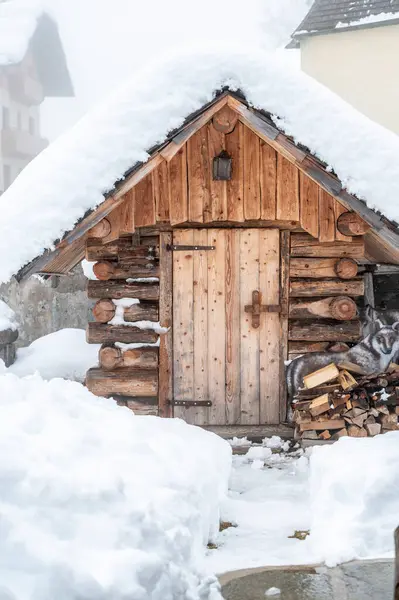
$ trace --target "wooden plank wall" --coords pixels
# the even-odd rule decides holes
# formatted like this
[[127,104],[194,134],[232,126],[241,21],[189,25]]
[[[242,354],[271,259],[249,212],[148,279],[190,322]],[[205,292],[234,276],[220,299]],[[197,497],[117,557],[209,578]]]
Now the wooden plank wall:
[[363,237],[350,237],[334,235],[333,239],[331,223],[337,217],[329,200],[324,197],[322,201],[325,205],[323,219],[325,219],[323,241],[312,238],[309,234],[291,233],[289,302],[288,355],[290,359],[308,352],[325,351],[338,342],[350,344],[356,343],[361,338],[361,327],[356,308],[363,304],[364,284],[361,265],[365,254]]
[[[239,121],[229,134],[218,131],[210,121],[193,135],[168,162],[164,159],[159,166],[126,195],[126,203],[131,209],[126,209],[125,203],[113,212],[118,214],[127,215],[132,231],[120,228],[121,234],[131,233],[137,228],[170,222],[172,226],[188,223],[196,224],[243,223],[273,226],[283,229],[303,230],[325,242],[341,240],[343,236],[336,230],[336,218],[346,209],[335,199],[302,173],[291,163]],[[233,160],[232,179],[228,181],[215,181],[212,176],[213,160],[222,150],[226,150]],[[110,214],[110,218],[117,228],[121,220],[126,222],[126,218]]]

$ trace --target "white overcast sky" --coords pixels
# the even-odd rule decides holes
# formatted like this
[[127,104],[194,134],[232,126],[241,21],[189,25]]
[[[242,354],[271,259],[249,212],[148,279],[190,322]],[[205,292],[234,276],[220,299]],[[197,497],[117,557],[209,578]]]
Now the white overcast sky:
[[188,0],[42,0],[58,23],[76,93],[76,99],[50,99],[45,101],[42,113],[43,134],[52,139],[69,127],[92,106],[150,60],[154,60],[157,56],[174,49],[208,44],[240,44],[243,48],[259,44],[268,49],[283,46],[289,35],[299,22],[311,0],[201,0],[195,3]]

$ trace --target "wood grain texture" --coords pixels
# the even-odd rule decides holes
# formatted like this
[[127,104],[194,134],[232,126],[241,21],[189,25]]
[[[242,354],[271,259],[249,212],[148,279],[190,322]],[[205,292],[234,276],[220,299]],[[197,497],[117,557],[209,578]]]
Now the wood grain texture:
[[100,396],[108,396],[116,394],[132,397],[152,397],[157,395],[158,387],[158,377],[157,370],[143,369],[121,368],[114,371],[93,368],[88,371],[86,375],[86,387],[94,394]]
[[345,235],[340,231],[338,226],[339,218],[342,214],[346,212],[346,208],[339,202],[334,197],[334,205],[335,227],[335,237],[336,241],[351,241],[352,239],[351,234]]
[[243,140],[244,176],[244,214],[245,220],[252,220],[260,218],[260,138],[245,126]]
[[155,199],[153,191],[152,176],[150,174],[140,182],[137,185],[134,189],[135,199],[135,214],[134,219],[136,228],[153,225],[156,223],[155,208]]
[[336,224],[334,206],[335,201],[333,197],[322,189],[319,187],[319,242],[331,242],[335,240],[335,236]]
[[128,283],[125,281],[96,281],[92,280],[88,282],[87,290],[89,299],[95,299],[108,298],[112,299],[133,298],[137,298],[140,300],[158,300],[159,296],[159,285],[156,283]]
[[[278,424],[280,420],[279,390],[280,386],[279,376],[280,362],[280,315],[276,313],[267,313],[261,318],[259,355],[260,397],[260,424]],[[278,229],[260,230],[259,245],[259,288],[262,292],[262,303],[269,305],[278,305],[280,301],[280,233]]]
[[238,115],[236,111],[235,111],[227,105],[226,105],[218,111],[214,116],[212,122],[215,129],[220,132],[226,134],[230,134],[234,129],[237,123]]
[[364,295],[364,283],[362,278],[357,280],[350,281],[332,280],[295,280],[290,282],[290,297],[309,297],[340,296],[344,295],[353,297],[362,296]]
[[281,308],[280,319],[280,337],[279,335],[280,351],[279,380],[280,419],[281,423],[285,421],[287,416],[287,392],[285,368],[285,362],[288,357],[288,323],[289,301],[289,277],[290,255],[290,237],[291,235],[289,231],[282,231],[280,234],[280,304]]
[[[208,377],[208,262],[209,251],[198,251],[193,253],[193,299],[194,355],[194,373],[193,396],[193,401],[208,401],[211,396],[209,392]],[[190,409],[190,423],[201,425],[205,424],[209,422],[209,408],[205,407],[194,407]],[[203,229],[194,231],[193,243],[203,246],[208,246],[208,231]]]
[[289,340],[318,341],[334,341],[355,342],[359,341],[361,333],[360,322],[358,321],[335,322],[329,323],[312,321],[305,326],[303,322],[299,321],[290,321],[289,326]]
[[356,304],[352,298],[338,296],[336,297],[329,297],[317,300],[291,300],[289,310],[289,314],[290,318],[296,319],[329,318],[327,319],[349,320],[354,319],[357,315],[357,309]]
[[319,187],[315,182],[301,172],[300,173],[300,218],[301,226],[311,235],[315,238],[318,238],[319,234]]
[[[357,273],[357,264],[350,259],[344,258],[291,258],[290,265],[290,277],[300,277],[320,279],[321,278],[336,278],[339,276],[344,279],[350,279],[356,277]],[[343,272],[346,265],[347,275]],[[349,264],[343,261],[351,261]]]
[[349,243],[338,241],[323,243],[307,234],[297,233],[291,234],[291,256],[298,257],[317,257],[321,258],[342,257],[349,257],[355,259],[361,259],[365,257],[365,246],[363,238],[355,238]]
[[152,172],[153,180],[153,188],[155,204],[156,222],[168,222],[170,217],[169,212],[170,199],[169,196],[168,167],[166,161],[162,161],[160,165]]
[[208,230],[208,245],[215,245],[216,250],[208,253],[208,366],[209,390],[212,395],[212,405],[209,409],[209,418],[210,424],[224,424],[226,420],[225,389],[226,378],[225,371],[226,332],[225,311],[225,254],[226,232],[222,230]]
[[223,221],[227,220],[227,181],[214,180],[212,174],[213,162],[213,158],[219,155],[221,151],[225,149],[225,135],[215,129],[210,122],[207,127],[208,133],[208,147],[210,166],[210,191],[212,215],[212,221]]
[[106,345],[101,347],[99,354],[99,361],[101,368],[108,370],[112,370],[116,368],[130,367],[146,369],[156,369],[158,366],[158,348],[154,347],[145,347],[123,351],[115,346]]
[[[132,241],[131,237],[124,237],[108,244],[102,244],[101,241],[96,238],[87,238],[86,243],[85,257],[88,261],[111,260],[116,260],[121,250],[132,250]],[[146,248],[140,256],[144,255],[148,255],[148,248]]]
[[261,219],[268,220],[272,220],[276,218],[277,192],[277,153],[270,145],[262,141],[260,144],[260,149],[261,155],[260,159],[261,163],[261,176],[260,180],[261,188]]
[[173,398],[173,255],[167,248],[173,242],[172,233],[168,232],[161,232],[159,238],[160,271],[159,294],[159,317],[160,325],[169,330],[160,338],[159,355],[159,370],[158,372],[159,380],[158,403],[160,416],[167,417],[171,416],[171,407],[170,403]]
[[158,339],[158,334],[149,329],[144,330],[133,326],[119,325],[111,325],[94,322],[90,322],[87,327],[86,336],[88,344],[96,344],[122,342],[123,343],[155,343]]
[[[193,316],[193,251],[173,252],[173,349],[174,363],[173,382],[174,395],[173,400],[193,400],[194,374],[194,339]],[[193,230],[176,230],[173,234],[173,243],[179,245],[194,245]],[[187,419],[186,408],[182,407],[174,407],[174,416]]]
[[126,235],[135,233],[135,196],[136,196],[134,188],[128,192],[127,192],[125,200],[121,206],[121,218],[120,229],[121,235]]
[[225,136],[225,142],[226,150],[232,159],[232,176],[231,180],[227,181],[227,218],[229,221],[244,222],[244,162],[243,145],[244,127],[242,123],[238,123],[233,131]]
[[234,230],[226,230],[225,279],[226,284],[225,296],[226,302],[225,309],[226,339],[226,424],[232,424],[238,423],[240,419],[240,328],[240,264],[239,253],[240,247],[239,232]]
[[203,127],[188,140],[187,147],[187,155],[189,190],[189,195],[188,199],[189,205],[189,222],[203,222],[205,211],[209,213],[210,203],[210,163],[208,149],[207,127]]
[[248,229],[240,232],[240,270],[241,326],[241,357],[241,424],[259,424],[260,415],[259,396],[260,398],[259,377],[259,329],[252,328],[252,316],[244,311],[244,306],[252,304],[252,290],[259,290],[259,230]]
[[186,146],[183,146],[171,160],[168,164],[169,186],[169,194],[170,208],[169,206],[170,221],[171,225],[174,225],[186,222],[188,219],[188,198],[187,175],[187,157]]
[[300,220],[299,185],[299,170],[285,158],[278,154],[277,159],[277,201],[276,218],[279,219],[298,221]]

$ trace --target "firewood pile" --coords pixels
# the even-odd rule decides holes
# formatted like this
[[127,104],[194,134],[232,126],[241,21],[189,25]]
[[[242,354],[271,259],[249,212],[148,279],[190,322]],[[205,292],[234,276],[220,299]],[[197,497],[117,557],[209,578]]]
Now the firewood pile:
[[336,365],[332,363],[327,366],[304,377],[304,388],[300,390],[292,405],[294,411],[295,433],[297,439],[320,440],[336,440],[343,436],[360,437],[374,436],[388,431],[399,430],[398,420],[399,410],[399,365],[391,363],[387,373],[375,375],[364,375],[358,366],[350,363]]

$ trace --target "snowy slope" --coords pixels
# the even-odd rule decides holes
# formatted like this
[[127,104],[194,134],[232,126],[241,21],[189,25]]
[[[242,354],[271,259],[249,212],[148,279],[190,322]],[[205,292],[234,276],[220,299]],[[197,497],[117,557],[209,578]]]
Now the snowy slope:
[[178,420],[164,420],[153,417],[139,417],[112,401],[95,397],[78,383],[60,380],[44,381],[38,376],[20,379],[11,374],[0,375],[0,476],[1,486],[0,597],[5,600],[128,600],[220,600],[216,579],[206,574],[202,566],[205,544],[215,537],[219,524],[219,505],[226,492],[232,452],[228,444],[216,436]]
[[[215,90],[227,84],[233,89],[240,88],[254,106],[268,110],[279,117],[278,125],[332,166],[349,191],[367,200],[368,204],[381,210],[392,219],[399,218],[399,137],[372,122],[325,88],[302,73],[291,69],[274,54],[269,55],[257,50],[242,53],[227,49],[178,55],[147,67],[101,105],[91,112],[29,164],[2,198],[3,211],[0,226],[0,255],[9,257],[0,266],[0,280],[5,281],[24,264],[38,255],[71,228],[84,213],[102,202],[104,193],[136,162],[147,158],[146,149],[163,140],[168,131],[182,124],[185,117],[211,99]],[[21,241],[18,245],[13,244],[16,237]]]

